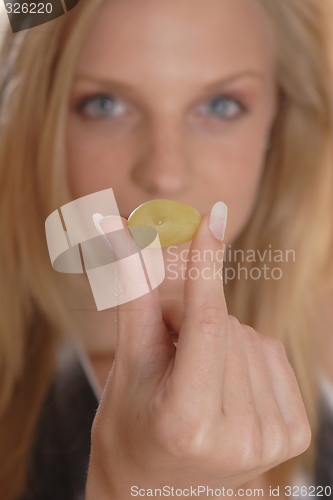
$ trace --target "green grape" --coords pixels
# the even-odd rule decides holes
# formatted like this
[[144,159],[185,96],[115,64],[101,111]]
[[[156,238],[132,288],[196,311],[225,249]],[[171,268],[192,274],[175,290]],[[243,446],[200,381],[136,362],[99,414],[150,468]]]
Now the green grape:
[[[182,203],[163,199],[158,200],[153,200],[142,204],[132,212],[128,220],[128,226],[141,226],[150,227],[156,230],[159,236],[161,246],[165,247],[173,245],[178,245],[192,240],[201,222],[201,217],[197,210],[190,206]],[[135,239],[135,234],[132,234]]]

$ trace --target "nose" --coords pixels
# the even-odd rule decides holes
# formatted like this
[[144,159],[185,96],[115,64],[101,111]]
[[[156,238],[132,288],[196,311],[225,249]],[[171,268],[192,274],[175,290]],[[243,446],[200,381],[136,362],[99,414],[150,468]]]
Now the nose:
[[185,132],[181,124],[167,123],[162,124],[160,123],[149,127],[144,142],[145,143],[139,158],[135,163],[132,169],[132,179],[136,185],[150,194],[157,196],[171,196],[179,194],[189,188],[193,178],[193,174],[185,142]]

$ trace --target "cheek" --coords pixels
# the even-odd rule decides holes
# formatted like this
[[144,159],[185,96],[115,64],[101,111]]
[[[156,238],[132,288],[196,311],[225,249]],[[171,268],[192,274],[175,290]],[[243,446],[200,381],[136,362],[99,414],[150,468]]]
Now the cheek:
[[257,199],[261,180],[265,162],[265,156],[262,147],[262,143],[257,147],[253,144],[248,144],[248,147],[240,150],[235,156],[232,168],[228,169],[227,175],[227,179],[230,186],[230,190],[228,195],[230,210],[232,216],[230,228],[233,234],[229,233],[232,240],[244,229],[250,217]]
[[117,146],[113,143],[109,135],[105,138],[105,131],[101,130],[93,130],[88,126],[81,126],[76,123],[75,119],[69,119],[67,130],[67,146],[66,150],[68,179],[70,187],[71,193],[75,199],[83,196],[109,188],[117,189],[123,181],[127,167],[130,161],[130,147],[125,148]]
[[228,227],[226,237],[231,241],[243,230],[251,214],[258,195],[258,191],[265,163],[265,154],[264,150],[265,138],[265,132],[259,133],[257,128],[255,134],[249,130],[244,130],[242,134],[237,134],[233,137],[224,138],[205,148],[205,153],[197,151],[197,158],[202,158],[197,167],[202,173],[201,178],[202,186],[208,186],[210,192],[209,196],[215,201],[222,200],[228,205],[229,211]]

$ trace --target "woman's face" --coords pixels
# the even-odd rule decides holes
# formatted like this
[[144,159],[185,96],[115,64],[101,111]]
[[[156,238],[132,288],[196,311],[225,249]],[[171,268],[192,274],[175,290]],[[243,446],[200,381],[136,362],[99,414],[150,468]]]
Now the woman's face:
[[78,61],[71,93],[68,120],[68,170],[73,199],[111,187],[114,191],[120,214],[126,218],[140,204],[151,199],[165,198],[193,205],[201,214],[208,213],[215,202],[222,200],[229,206],[229,217],[226,238],[229,243],[240,233],[250,216],[257,194],[271,129],[276,112],[275,41],[270,21],[258,0],[109,0],[100,7],[85,41]]

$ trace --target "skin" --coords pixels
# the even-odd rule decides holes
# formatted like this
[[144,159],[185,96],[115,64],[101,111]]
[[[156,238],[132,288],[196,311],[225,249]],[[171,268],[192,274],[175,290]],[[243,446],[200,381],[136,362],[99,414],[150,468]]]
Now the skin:
[[[245,0],[211,0],[207,9],[207,0],[139,0],[113,0],[104,3],[98,11],[81,51],[69,103],[67,142],[69,180],[74,199],[112,186],[122,216],[126,218],[140,204],[151,199],[166,198],[192,205],[203,215],[208,214],[214,203],[222,199],[229,207],[226,243],[233,241],[247,223],[256,199],[264,164],[267,143],[277,110],[277,93],[275,77],[276,49],[272,26],[258,2]],[[304,451],[309,443],[310,431],[296,381],[281,344],[257,333],[228,316],[220,279],[174,281],[166,279],[160,289],[118,308],[118,336],[116,345],[109,314],[94,315],[91,324],[84,315],[85,334],[103,332],[110,341],[109,352],[117,355],[93,428],[92,452],[86,498],[130,498],[128,487],[132,483],[152,487],[166,483],[161,471],[167,471],[170,484],[181,487],[191,484],[210,484],[220,488],[223,477],[225,486],[235,487],[263,474],[269,468]],[[208,229],[208,216],[205,216],[190,249],[220,251],[223,247]],[[103,386],[112,356],[93,364]],[[170,336],[170,329],[179,335],[177,354]],[[184,293],[185,302],[165,300],[171,297],[182,299]],[[202,265],[189,260],[189,268]],[[105,96],[104,109],[99,94]]]
[[[173,301],[162,308],[156,290],[131,302],[118,306],[118,331],[115,360],[93,424],[91,454],[87,485],[87,499],[103,498],[130,499],[131,485],[138,485],[142,488],[162,488],[166,481],[176,489],[208,484],[210,488],[232,488],[235,493],[238,487],[262,487],[265,492],[265,498],[269,498],[269,481],[264,473],[282,462],[304,452],[310,444],[311,432],[295,375],[289,363],[282,343],[257,332],[228,315],[224,294],[222,279],[203,279],[200,271],[208,264],[191,259],[192,253],[210,250],[216,258],[224,243],[216,239],[208,226],[209,217],[205,216],[192,243],[184,295],[184,308],[181,302]],[[114,227],[108,218],[101,223],[118,259],[125,249],[112,231]],[[119,278],[125,282],[135,275],[137,286],[142,285],[136,261],[124,266]],[[178,335],[177,350],[170,335],[170,330]],[[219,264],[215,258],[207,265],[210,270]],[[189,279],[193,270],[199,271],[199,279]]]

